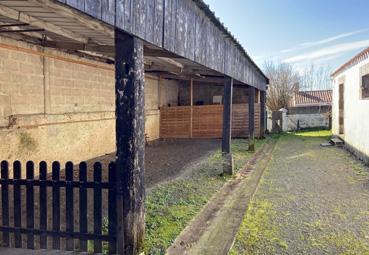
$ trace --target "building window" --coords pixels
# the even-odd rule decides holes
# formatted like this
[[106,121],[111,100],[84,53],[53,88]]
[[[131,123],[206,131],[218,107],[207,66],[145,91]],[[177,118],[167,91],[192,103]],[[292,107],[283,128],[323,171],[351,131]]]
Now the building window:
[[369,74],[367,74],[362,76],[362,98],[365,99],[369,99]]

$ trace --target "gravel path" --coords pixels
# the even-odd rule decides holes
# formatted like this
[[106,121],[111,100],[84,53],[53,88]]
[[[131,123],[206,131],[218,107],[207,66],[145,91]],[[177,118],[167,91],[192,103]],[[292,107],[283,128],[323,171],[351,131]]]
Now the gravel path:
[[369,170],[344,150],[336,147],[323,148],[318,145],[325,141],[327,133],[316,132],[283,136],[279,141],[276,147],[269,166],[266,171],[258,190],[241,226],[232,254],[369,254]]
[[[176,178],[181,175],[185,174],[184,171],[190,168],[192,164],[196,164],[201,158],[216,150],[221,148],[221,141],[218,139],[169,139],[165,140],[158,140],[145,147],[145,183],[147,190],[158,184]],[[92,168],[93,164],[98,161],[102,163],[106,167],[109,163],[115,159],[115,153],[109,154],[96,158],[87,161],[89,168]],[[107,177],[107,172],[106,170],[103,177],[105,180]]]

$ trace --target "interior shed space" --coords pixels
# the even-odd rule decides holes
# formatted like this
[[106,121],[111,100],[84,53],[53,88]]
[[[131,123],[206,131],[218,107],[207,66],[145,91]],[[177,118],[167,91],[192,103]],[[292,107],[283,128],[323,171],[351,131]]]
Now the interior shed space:
[[[43,160],[50,161],[57,159],[62,162],[71,161],[77,162],[110,153],[115,151],[115,118],[114,65],[106,63],[100,59],[87,56],[70,54],[63,51],[37,46],[24,42],[5,37],[0,37],[0,157],[4,160],[32,160],[36,162]],[[157,75],[152,75],[145,76],[145,113],[146,117],[145,134],[147,142],[159,139],[160,106],[176,106],[178,102],[178,82],[174,80],[162,79]]]

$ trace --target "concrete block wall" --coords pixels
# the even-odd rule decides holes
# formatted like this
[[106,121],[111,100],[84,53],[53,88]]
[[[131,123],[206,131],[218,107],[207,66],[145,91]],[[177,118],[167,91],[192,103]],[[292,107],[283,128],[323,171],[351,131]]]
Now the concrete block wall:
[[[28,53],[8,49],[1,47],[0,50],[0,94],[2,98],[1,108],[3,109],[1,112],[2,123],[4,123],[4,118],[8,117],[10,110],[12,114],[35,114],[44,112],[43,81],[43,72],[42,57],[36,55],[26,54]],[[0,43],[17,47],[25,46],[29,49],[39,51],[40,48],[4,38],[5,37],[0,37]],[[5,114],[4,109],[7,109]]]
[[[40,47],[0,36],[0,160],[44,160],[49,161],[58,160],[62,162],[70,160],[77,162],[113,152],[115,148],[115,123],[114,66],[52,49]],[[169,104],[176,105],[178,96],[178,85],[176,81],[161,80],[157,77],[146,76],[145,87],[146,132],[149,140],[159,139],[159,132],[160,106]]]
[[[47,73],[49,81],[49,86],[48,90],[50,101],[49,109],[48,113],[52,113],[56,114],[74,112],[97,112],[114,111],[115,107],[114,105],[115,101],[114,82],[115,82],[113,66],[99,63],[95,63],[98,67],[75,64],[68,62],[55,59],[45,58],[47,67]],[[57,55],[70,58],[70,56],[59,52]],[[51,52],[55,54],[55,50]],[[102,67],[108,68],[104,70]]]
[[168,105],[174,106],[178,105],[178,85],[177,81],[161,79],[157,77],[146,76],[145,85],[145,100],[146,122],[146,128],[145,126],[147,140],[151,141],[160,138],[160,107]]
[[[193,102],[195,105],[197,101],[203,101],[205,105],[209,105],[213,104],[213,96],[223,96],[223,85],[217,85],[209,83],[204,83],[194,82],[193,91]],[[248,103],[248,96],[247,87],[234,86],[233,93],[233,104],[241,104]],[[180,105],[190,105],[190,85],[189,81],[182,81],[179,88],[180,100]]]

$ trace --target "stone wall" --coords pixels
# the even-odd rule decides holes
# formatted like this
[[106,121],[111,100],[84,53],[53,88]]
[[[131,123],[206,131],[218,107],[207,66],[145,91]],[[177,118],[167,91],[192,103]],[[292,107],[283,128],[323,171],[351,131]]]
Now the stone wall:
[[[40,47],[0,36],[0,160],[44,160],[48,161],[57,160],[64,162],[68,160],[77,161],[84,160],[115,151],[115,123],[114,66],[47,48]],[[171,104],[176,106],[178,95],[178,86],[177,82],[165,80],[152,76],[145,76],[145,89],[146,131],[148,140],[154,140],[159,138],[159,132],[160,106]]]

